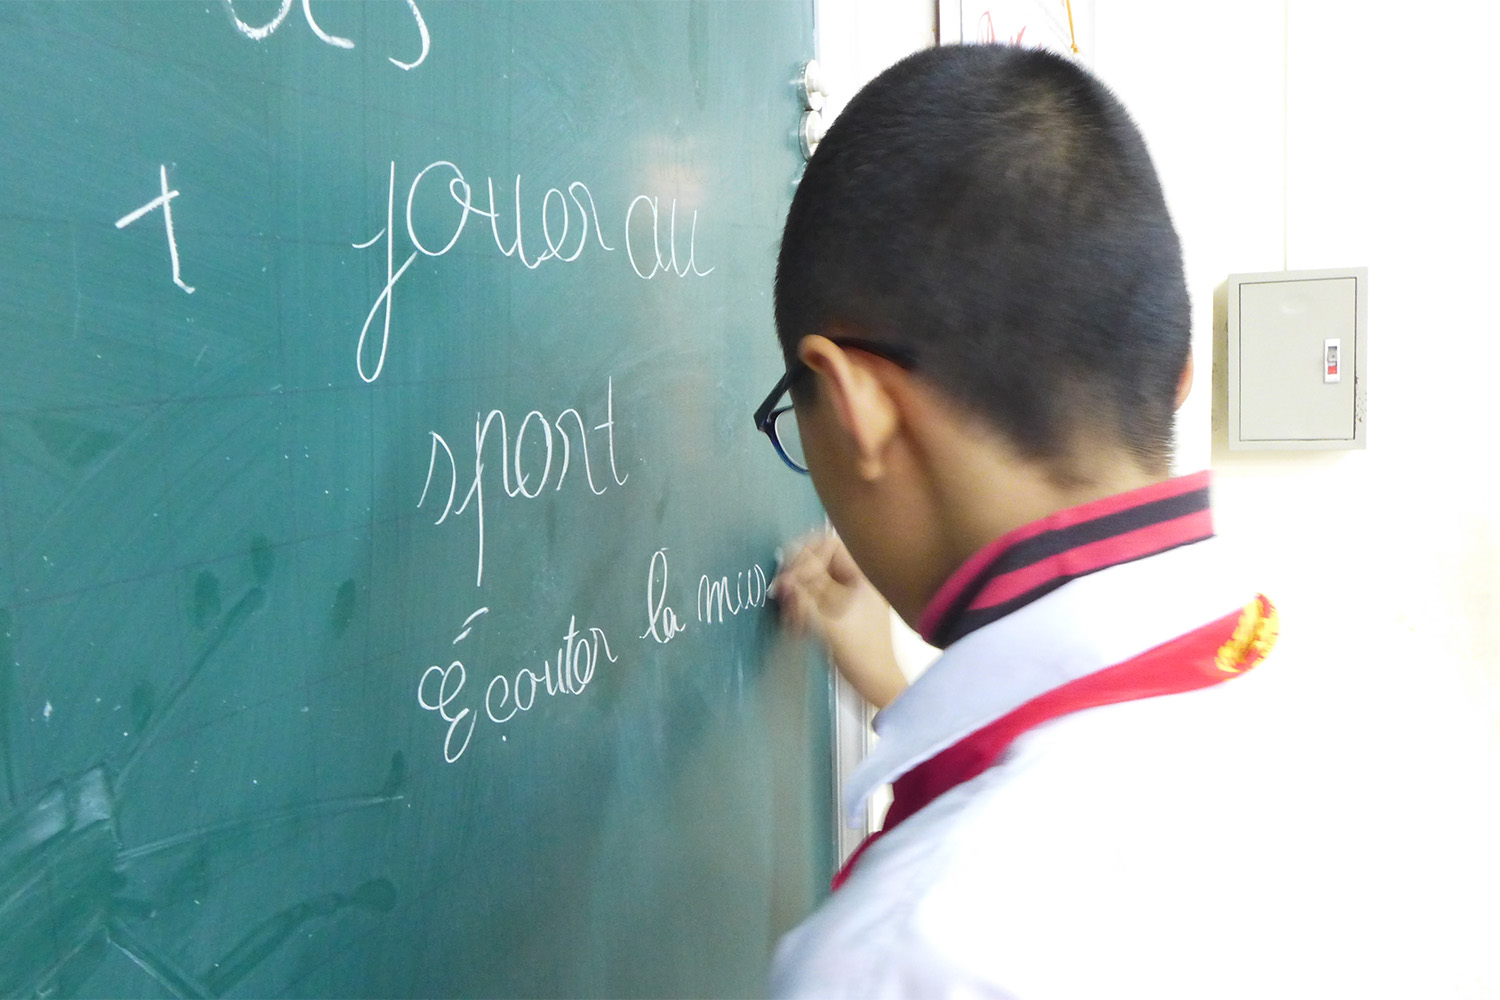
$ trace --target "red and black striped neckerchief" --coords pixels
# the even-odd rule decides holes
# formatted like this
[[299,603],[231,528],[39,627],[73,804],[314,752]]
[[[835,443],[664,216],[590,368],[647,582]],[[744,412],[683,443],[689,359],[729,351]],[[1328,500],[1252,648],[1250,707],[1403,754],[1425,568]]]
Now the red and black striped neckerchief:
[[1129,492],[1057,512],[1007,534],[968,559],[935,595],[920,620],[919,630],[929,644],[943,648],[972,631],[1028,605],[1076,578],[1212,537],[1213,528],[1209,502],[1209,475],[1207,471],[1157,483]]
[[[1208,538],[1213,534],[1208,504],[1208,473],[1168,481],[1095,503],[1060,512],[1010,534],[971,558],[938,594],[922,621],[924,637],[944,645],[1037,599],[1078,577]],[[832,885],[841,886],[864,851],[878,838],[947,791],[983,773],[999,759],[1020,735],[1046,722],[1079,710],[1198,689],[1232,678],[1254,666],[1274,644],[1278,626],[1275,608],[1261,595],[1245,607],[1132,658],[1045,692],[917,765],[893,782],[893,801],[880,831],[865,840],[842,866]]]

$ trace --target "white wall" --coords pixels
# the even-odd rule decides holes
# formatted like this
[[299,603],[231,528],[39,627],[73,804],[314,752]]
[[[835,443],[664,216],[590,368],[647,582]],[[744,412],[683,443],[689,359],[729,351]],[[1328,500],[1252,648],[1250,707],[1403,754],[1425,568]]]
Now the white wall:
[[[1266,664],[1295,675],[1287,690],[1311,704],[1331,777],[1326,795],[1347,802],[1368,833],[1347,849],[1365,864],[1369,881],[1348,887],[1370,903],[1371,962],[1389,963],[1391,996],[1500,996],[1500,929],[1496,923],[1500,813],[1500,520],[1488,427],[1491,376],[1500,357],[1500,325],[1486,307],[1499,256],[1493,136],[1495,8],[1475,1],[1425,9],[1356,0],[1288,0],[1284,3],[1206,4],[1196,0],[1096,1],[1096,69],[1131,109],[1149,142],[1185,247],[1199,380],[1178,424],[1180,468],[1214,468],[1216,524],[1283,612],[1282,646]],[[1230,453],[1209,417],[1223,397],[1223,375],[1210,379],[1215,331],[1214,289],[1232,272],[1359,265],[1369,267],[1368,451],[1338,453]],[[1405,937],[1393,944],[1380,932],[1400,922]]]
[[815,0],[815,9],[817,57],[823,70],[827,96],[824,117],[830,122],[864,83],[906,55],[935,43],[936,20],[934,0]]

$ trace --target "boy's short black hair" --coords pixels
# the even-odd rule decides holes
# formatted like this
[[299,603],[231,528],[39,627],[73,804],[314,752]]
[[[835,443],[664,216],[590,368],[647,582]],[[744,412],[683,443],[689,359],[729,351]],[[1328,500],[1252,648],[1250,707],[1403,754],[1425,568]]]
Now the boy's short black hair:
[[801,338],[841,323],[864,336],[912,349],[919,372],[964,407],[999,429],[1025,456],[1046,461],[1065,476],[1074,444],[1091,435],[1126,447],[1145,469],[1164,473],[1169,462],[1176,389],[1189,349],[1189,309],[1179,245],[1145,143],[1122,105],[1102,84],[1068,60],[1043,51],[991,45],[929,48],[894,65],[861,90],[838,117],[807,166],[786,220],[776,274],[775,312],[780,342],[790,365]]

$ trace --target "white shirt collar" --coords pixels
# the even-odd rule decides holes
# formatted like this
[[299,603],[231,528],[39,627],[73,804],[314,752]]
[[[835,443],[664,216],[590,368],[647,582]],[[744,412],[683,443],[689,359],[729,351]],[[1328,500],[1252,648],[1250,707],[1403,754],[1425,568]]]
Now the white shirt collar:
[[1218,565],[1223,559],[1220,542],[1209,539],[1081,577],[1036,601],[957,640],[914,684],[876,717],[875,727],[881,741],[850,777],[845,804],[849,817],[857,816],[871,793],[930,757],[1048,690],[1131,658],[1242,607],[1256,595]]

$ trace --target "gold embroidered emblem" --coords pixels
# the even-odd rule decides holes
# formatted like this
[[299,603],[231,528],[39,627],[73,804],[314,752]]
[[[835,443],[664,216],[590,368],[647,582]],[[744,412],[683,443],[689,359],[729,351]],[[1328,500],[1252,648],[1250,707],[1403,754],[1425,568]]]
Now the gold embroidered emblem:
[[1219,671],[1234,674],[1250,669],[1263,659],[1275,645],[1279,632],[1279,614],[1274,605],[1263,595],[1259,595],[1243,609],[1232,637],[1220,647],[1216,655],[1216,663]]

